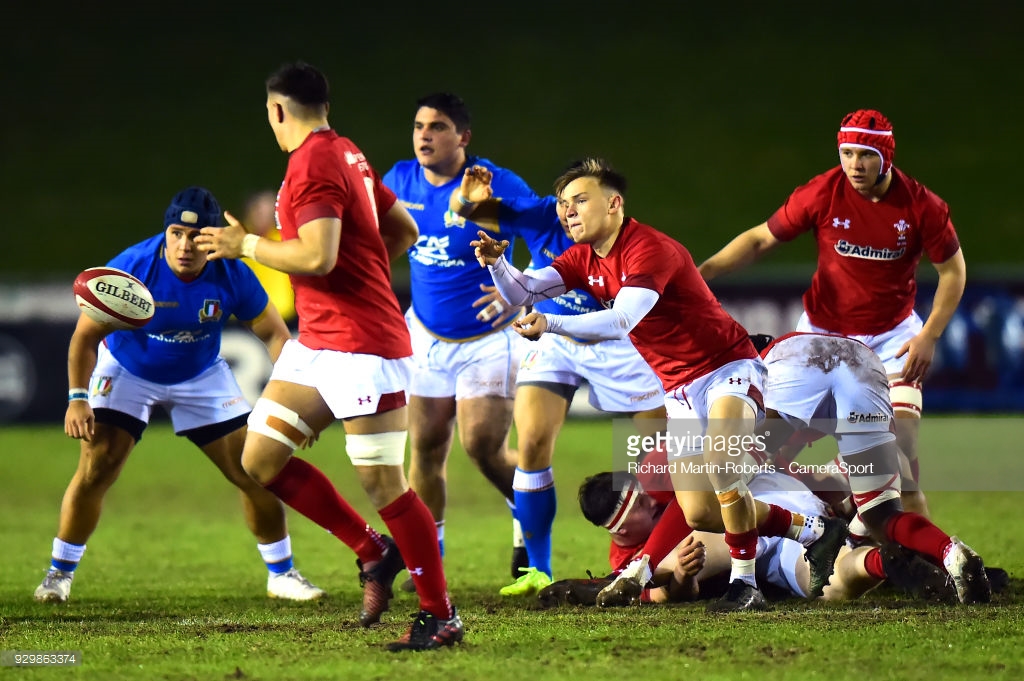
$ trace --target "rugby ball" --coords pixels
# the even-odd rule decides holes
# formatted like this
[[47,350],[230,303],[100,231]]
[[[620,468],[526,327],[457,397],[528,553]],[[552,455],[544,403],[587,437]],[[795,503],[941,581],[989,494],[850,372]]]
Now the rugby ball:
[[72,287],[77,303],[82,312],[92,320],[119,330],[130,330],[142,327],[152,319],[155,310],[154,301],[151,293],[144,283],[129,273],[111,267],[95,267],[84,270],[76,278]]

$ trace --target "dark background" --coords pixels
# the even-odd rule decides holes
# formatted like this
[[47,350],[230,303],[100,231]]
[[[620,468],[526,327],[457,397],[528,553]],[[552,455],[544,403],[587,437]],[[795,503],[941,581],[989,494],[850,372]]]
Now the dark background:
[[[584,154],[603,154],[629,177],[628,212],[679,237],[701,261],[739,231],[763,221],[796,186],[837,163],[834,134],[843,115],[856,107],[880,108],[895,123],[897,164],[950,202],[972,276],[998,264],[1002,273],[1024,271],[1019,250],[1024,214],[1020,202],[1022,18],[1020,7],[967,3],[748,3],[545,3],[529,2],[444,5],[405,2],[244,4],[228,10],[215,3],[157,3],[128,11],[38,3],[8,16],[0,48],[3,58],[0,161],[4,212],[0,283],[66,278],[161,229],[163,211],[173,193],[190,184],[206,185],[235,212],[249,191],[278,186],[286,163],[265,120],[263,78],[282,62],[301,57],[325,71],[332,83],[331,123],[361,146],[380,173],[410,153],[415,98],[448,88],[464,96],[474,115],[472,151],[517,171],[541,194],[566,163]],[[811,239],[800,239],[751,273],[762,277],[791,269],[805,282],[813,262]]]

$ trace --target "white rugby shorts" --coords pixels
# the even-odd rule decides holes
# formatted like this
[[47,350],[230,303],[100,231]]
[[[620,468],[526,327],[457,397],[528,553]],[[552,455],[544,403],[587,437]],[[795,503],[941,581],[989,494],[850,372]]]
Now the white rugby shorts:
[[169,415],[176,433],[224,422],[247,413],[251,410],[227,362],[220,358],[209,368],[194,378],[175,384],[163,384],[151,382],[134,375],[119,363],[101,342],[96,366],[90,381],[89,403],[93,409],[104,408],[124,413],[148,424],[154,407],[160,405]]
[[546,333],[537,342],[528,342],[517,376],[517,383],[545,382],[568,385],[578,388],[584,380],[590,384],[589,401],[592,406],[605,412],[628,413],[651,410],[663,405],[665,401],[664,389],[661,382],[628,338],[583,344],[558,334]]
[[[838,435],[871,432],[889,432],[892,413],[887,378],[880,358],[866,346],[838,337],[810,335],[790,337],[771,349],[764,359],[768,372],[765,406],[809,425],[815,420],[814,430]],[[809,358],[813,355],[822,355],[838,361],[830,367],[816,366]],[[823,343],[834,347],[818,347]],[[825,429],[834,424],[834,430]]]
[[[745,401],[753,410],[759,421],[764,415],[762,403],[766,370],[759,358],[733,361],[690,382],[668,391],[664,397],[670,432],[677,428],[688,429],[687,421],[698,421],[700,434],[707,431],[709,410],[714,401],[725,396],[735,396]],[[690,451],[690,455],[702,454],[701,450],[695,448]]]
[[332,350],[314,350],[293,339],[286,342],[269,380],[278,380],[314,388],[318,391],[336,418],[341,419],[374,414],[383,395],[407,391],[413,366],[411,357],[387,359],[374,355],[351,353]]
[[[907,359],[907,354],[899,358],[894,357],[904,343],[916,336],[923,329],[923,323],[917,312],[913,312],[889,331],[873,335],[853,335],[847,336],[865,344],[881,358],[886,375],[897,375],[902,373]],[[829,330],[813,326],[810,321],[805,311],[798,321],[796,331],[831,334],[836,333]]]
[[496,396],[512,399],[514,395],[517,371],[522,355],[524,340],[509,326],[475,339],[459,342],[442,340],[430,334],[413,314],[411,308],[405,314],[412,341],[414,368],[408,394],[431,398],[453,397],[457,400]]

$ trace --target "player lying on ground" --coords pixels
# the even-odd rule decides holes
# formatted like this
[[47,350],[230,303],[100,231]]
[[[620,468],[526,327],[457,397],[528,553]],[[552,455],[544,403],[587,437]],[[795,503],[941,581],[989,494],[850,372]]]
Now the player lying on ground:
[[[600,597],[596,587],[602,580],[595,580],[589,590],[592,601],[583,596],[587,580],[563,580],[542,591],[538,597],[546,606],[566,601],[604,606],[627,605],[638,600],[645,602],[687,601],[720,596],[727,585],[724,578],[729,570],[729,550],[719,534],[692,531],[680,513],[672,493],[664,490],[667,481],[655,475],[642,476],[654,489],[648,492],[636,476],[623,472],[614,474],[607,472],[588,477],[579,489],[579,502],[585,518],[610,532],[609,562],[614,574],[642,555],[645,543],[659,524],[678,541],[674,549],[654,568],[652,581],[642,591],[638,584],[628,599]],[[841,548],[833,575],[822,596],[825,600],[847,600],[856,598],[891,576],[897,585],[922,598],[938,601],[956,600],[955,592],[942,570],[916,556],[891,545],[882,549],[871,546]],[[760,537],[755,568],[760,582],[771,586],[782,595],[807,598],[810,574],[801,543],[778,537]],[[828,506],[801,483],[781,472],[756,474],[749,484],[753,497],[806,514],[828,514]]]

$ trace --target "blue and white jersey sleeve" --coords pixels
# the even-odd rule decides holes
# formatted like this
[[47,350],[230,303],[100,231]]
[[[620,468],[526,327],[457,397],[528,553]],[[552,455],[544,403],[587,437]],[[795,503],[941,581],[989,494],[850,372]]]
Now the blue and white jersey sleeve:
[[[477,320],[478,309],[471,304],[482,295],[481,285],[492,286],[490,274],[477,263],[471,243],[482,227],[450,211],[448,205],[450,196],[461,184],[462,170],[449,182],[441,186],[435,186],[426,181],[422,167],[414,160],[399,162],[385,174],[383,181],[415,219],[419,228],[419,239],[409,250],[412,308],[416,318],[434,337],[456,341],[469,340],[495,332],[490,323]],[[491,170],[495,196],[536,198],[536,193],[514,172],[496,166],[486,158],[470,157],[466,166],[481,165]],[[508,239],[514,245],[514,232],[507,233],[503,225],[497,232],[486,230],[493,238]]]
[[239,260],[210,261],[196,280],[183,282],[169,267],[163,255],[164,236],[161,234],[126,250],[111,260],[109,266],[130,272],[145,283],[153,295],[155,303],[155,316],[145,327],[130,331],[117,331],[108,335],[105,342],[113,355],[129,372],[143,379],[163,384],[177,384],[195,377],[211,366],[218,359],[223,328],[232,315],[246,322],[259,316],[268,305],[268,296],[251,269]]

